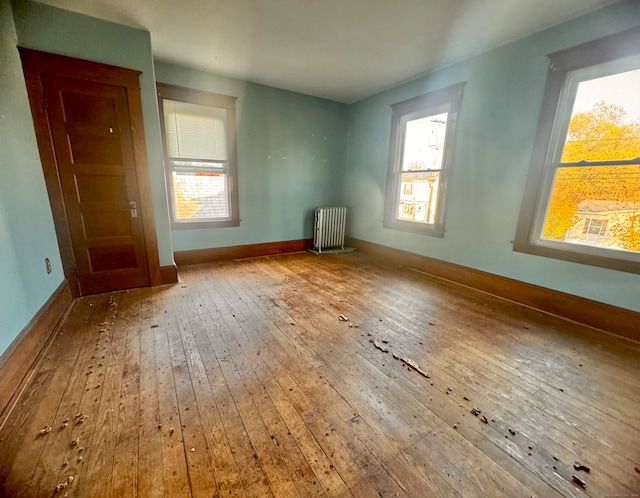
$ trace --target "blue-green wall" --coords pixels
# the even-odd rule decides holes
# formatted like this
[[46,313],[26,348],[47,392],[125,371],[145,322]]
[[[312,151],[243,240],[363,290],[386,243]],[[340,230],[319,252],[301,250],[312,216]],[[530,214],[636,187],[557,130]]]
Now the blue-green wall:
[[[634,310],[640,311],[640,275],[615,271],[513,252],[511,242],[514,237],[534,140],[548,67],[546,54],[640,24],[640,1],[627,1],[542,32],[396,87],[350,106],[347,161],[344,202],[350,209],[349,235],[358,238],[532,283]],[[443,239],[382,228],[382,222],[392,104],[423,93],[466,80],[462,103],[451,179],[448,191],[446,233]]]
[[[4,351],[52,294],[64,279],[58,246],[38,151],[22,69],[16,45],[17,38],[9,0],[0,0],[0,338],[0,354]],[[47,256],[51,260],[53,272],[47,276],[44,260]]]
[[175,251],[300,239],[312,237],[313,209],[321,205],[341,203],[346,152],[346,106],[335,102],[224,77],[157,61],[155,69],[157,81],[237,97],[238,184],[241,222],[240,227],[173,231],[173,242]]
[[27,0],[14,0],[14,18],[20,46],[141,71],[140,80],[148,164],[150,173],[160,265],[169,265],[174,264],[164,180],[162,150],[150,36],[149,32],[108,22]]

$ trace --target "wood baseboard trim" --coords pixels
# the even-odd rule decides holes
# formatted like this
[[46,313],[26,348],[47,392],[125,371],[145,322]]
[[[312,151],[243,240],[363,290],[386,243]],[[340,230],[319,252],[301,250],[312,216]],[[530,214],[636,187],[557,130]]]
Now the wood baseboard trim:
[[177,266],[175,265],[160,266],[160,281],[158,285],[174,284],[178,282]]
[[0,388],[0,420],[4,420],[7,411],[10,407],[12,401],[20,391],[22,386],[30,371],[32,371],[38,359],[46,347],[54,331],[66,314],[74,301],[69,284],[65,279],[0,357],[0,377],[2,381]]
[[227,260],[241,259],[297,252],[301,252],[311,248],[313,244],[313,239],[300,239],[298,240],[293,240],[234,246],[185,251],[179,251],[174,253],[174,258],[178,266],[184,266],[205,263]]
[[376,256],[385,261],[418,270],[434,276],[506,299],[567,319],[640,342],[640,313],[611,305],[502,276],[432,258],[353,238],[348,238],[348,244],[363,252]]

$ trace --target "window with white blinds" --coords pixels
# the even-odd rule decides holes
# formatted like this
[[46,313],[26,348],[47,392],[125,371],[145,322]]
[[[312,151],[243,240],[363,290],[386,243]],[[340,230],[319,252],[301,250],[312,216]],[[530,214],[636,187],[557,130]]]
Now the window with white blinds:
[[165,129],[168,157],[175,159],[194,159],[226,162],[228,157],[226,126],[226,109],[214,108],[202,105],[165,100],[163,105],[164,109]]
[[236,178],[235,147],[235,98],[166,85],[158,84],[159,103],[161,110],[168,182],[170,187],[170,200],[173,228],[194,228],[224,226],[239,226]]

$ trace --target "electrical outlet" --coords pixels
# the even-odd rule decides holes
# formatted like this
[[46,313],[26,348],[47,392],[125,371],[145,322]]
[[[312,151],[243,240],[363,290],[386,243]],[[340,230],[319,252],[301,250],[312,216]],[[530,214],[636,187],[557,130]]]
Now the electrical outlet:
[[45,263],[47,274],[51,274],[52,272],[52,268],[51,263],[49,258],[45,258]]

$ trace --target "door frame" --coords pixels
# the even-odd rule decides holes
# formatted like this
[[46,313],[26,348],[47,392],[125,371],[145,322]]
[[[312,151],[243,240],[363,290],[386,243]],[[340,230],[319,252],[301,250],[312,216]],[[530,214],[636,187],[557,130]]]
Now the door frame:
[[53,143],[51,137],[42,82],[42,75],[46,74],[123,87],[126,92],[133,143],[135,167],[138,185],[140,205],[139,210],[142,222],[150,284],[154,287],[163,283],[159,260],[153,207],[140,94],[139,71],[19,47],[36,136],[60,251],[64,274],[68,282],[74,297],[79,297],[81,293],[73,249]]

